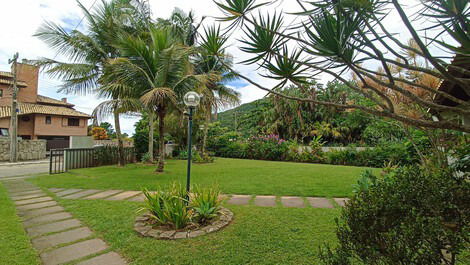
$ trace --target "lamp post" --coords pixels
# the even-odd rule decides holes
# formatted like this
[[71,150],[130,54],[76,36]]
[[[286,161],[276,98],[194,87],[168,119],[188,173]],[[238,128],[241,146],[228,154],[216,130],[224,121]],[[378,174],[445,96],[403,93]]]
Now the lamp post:
[[187,93],[186,93],[183,99],[185,105],[189,108],[188,119],[188,137],[187,141],[188,147],[187,173],[187,181],[186,186],[187,196],[189,196],[190,186],[191,169],[192,151],[192,124],[193,112],[195,108],[199,105],[200,99],[200,95],[195,92],[191,91]]

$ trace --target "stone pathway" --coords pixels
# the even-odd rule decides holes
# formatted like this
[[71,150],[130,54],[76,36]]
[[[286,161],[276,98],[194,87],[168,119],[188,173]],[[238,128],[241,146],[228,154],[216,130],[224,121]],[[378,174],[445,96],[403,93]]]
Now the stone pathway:
[[[275,207],[279,205],[290,208],[303,208],[307,207],[320,208],[333,208],[336,206],[343,207],[348,200],[348,198],[333,198],[333,199],[318,197],[277,196],[259,195],[222,195],[228,198],[227,203],[235,205],[247,205],[252,204],[263,207]],[[67,199],[89,199],[87,200],[101,199],[113,201],[132,201],[143,202],[145,198],[141,191],[106,190],[84,189],[73,189],[51,188],[50,191],[54,193],[59,197]]]
[[[34,185],[21,179],[16,179],[3,182],[16,206],[18,214],[21,218],[27,234],[30,236],[33,247],[37,249],[43,264],[48,265],[62,264],[72,262],[78,265],[100,265],[104,264],[115,265],[123,265],[127,263],[119,254],[110,250],[108,245],[102,240],[96,237],[93,232],[70,214],[51,197]],[[64,198],[78,198],[100,192],[99,190],[87,190],[76,189],[61,193]],[[50,189],[56,192],[67,191],[64,189]]]

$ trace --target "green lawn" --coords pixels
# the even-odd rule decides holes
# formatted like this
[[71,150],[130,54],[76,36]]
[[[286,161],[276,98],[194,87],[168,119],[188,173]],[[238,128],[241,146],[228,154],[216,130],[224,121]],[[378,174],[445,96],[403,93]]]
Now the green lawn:
[[1,253],[0,264],[10,265],[11,264],[19,264],[29,265],[40,264],[36,251],[32,247],[28,237],[25,232],[15,211],[15,207],[10,199],[9,199],[5,189],[0,182],[0,251]]
[[335,244],[334,227],[334,218],[339,214],[339,209],[316,209],[312,208],[296,209],[276,207],[272,208],[265,208],[254,206],[227,206],[236,214],[233,222],[227,227],[220,231],[196,238],[171,241],[140,237],[133,229],[133,224],[139,204],[131,202],[112,202],[100,200],[93,201],[75,200],[60,200],[62,204],[73,214],[90,227],[116,250],[134,264],[281,264],[317,264],[318,247],[326,242]]
[[[285,195],[337,197],[344,196],[350,196],[352,192],[352,186],[357,180],[361,172],[367,168],[357,167],[298,163],[218,158],[215,163],[205,164],[193,164],[192,179],[192,184],[207,185],[218,184],[224,193],[231,194]],[[42,187],[79,188],[139,190],[144,187],[151,189],[167,185],[174,181],[185,183],[186,175],[186,161],[180,160],[168,160],[166,166],[164,174],[154,174],[154,166],[147,166],[140,164],[127,165],[124,169],[113,166],[73,170],[69,173],[49,176],[45,175],[30,180]],[[370,169],[378,174],[379,169]]]

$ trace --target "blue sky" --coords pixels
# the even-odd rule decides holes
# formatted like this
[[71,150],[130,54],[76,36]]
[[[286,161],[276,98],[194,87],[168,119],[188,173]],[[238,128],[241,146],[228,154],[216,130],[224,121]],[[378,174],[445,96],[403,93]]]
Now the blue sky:
[[[66,59],[56,55],[53,51],[33,35],[41,24],[46,20],[54,22],[64,27],[68,30],[75,29],[83,16],[75,0],[18,0],[14,1],[3,1],[0,13],[0,25],[4,25],[0,34],[0,71],[9,71],[8,59],[12,57],[15,52],[19,52],[20,58],[33,59],[44,57],[67,61]],[[221,13],[212,0],[150,0],[154,17],[168,17],[176,6],[187,12],[193,10],[197,17],[207,16],[205,24],[214,23],[214,17],[220,17]],[[60,94],[55,91],[61,86],[61,81],[50,77],[41,73],[39,81],[39,93],[48,96],[59,99],[67,96],[68,101],[76,105],[76,109],[90,114],[103,99],[99,99],[92,95],[81,96]],[[261,77],[255,65],[236,64],[241,61],[245,60],[249,57],[240,51],[238,41],[241,37],[241,31],[235,31],[231,36],[227,50],[235,59],[235,69],[245,75],[262,84],[266,87],[271,87],[275,85],[275,81]],[[265,92],[242,80],[238,80],[226,84],[240,91],[242,103],[250,102],[265,96]],[[122,127],[124,132],[132,134],[134,130],[134,124],[137,118],[123,118]],[[292,5],[293,0],[280,1],[276,8],[288,12],[297,10],[295,5]],[[392,15],[388,24],[395,28],[402,38],[407,38],[407,34],[403,32],[401,25],[394,23]],[[84,6],[89,7],[93,4],[94,0],[80,0]],[[325,82],[332,79],[320,75],[320,81]],[[78,29],[84,30],[86,25],[80,24]],[[18,13],[25,19],[18,20]],[[407,4],[416,0],[406,0]],[[97,5],[101,1],[96,1]],[[110,118],[109,122],[113,123]]]

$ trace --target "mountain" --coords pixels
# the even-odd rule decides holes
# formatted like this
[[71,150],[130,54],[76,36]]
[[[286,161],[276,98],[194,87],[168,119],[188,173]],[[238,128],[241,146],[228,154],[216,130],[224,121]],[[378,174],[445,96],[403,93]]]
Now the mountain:
[[243,104],[235,108],[222,112],[217,115],[217,121],[220,122],[222,127],[227,127],[232,130],[236,130],[243,132],[247,132],[257,126],[260,116],[261,111],[269,104],[266,98],[261,98],[263,99],[256,100],[252,102]]

